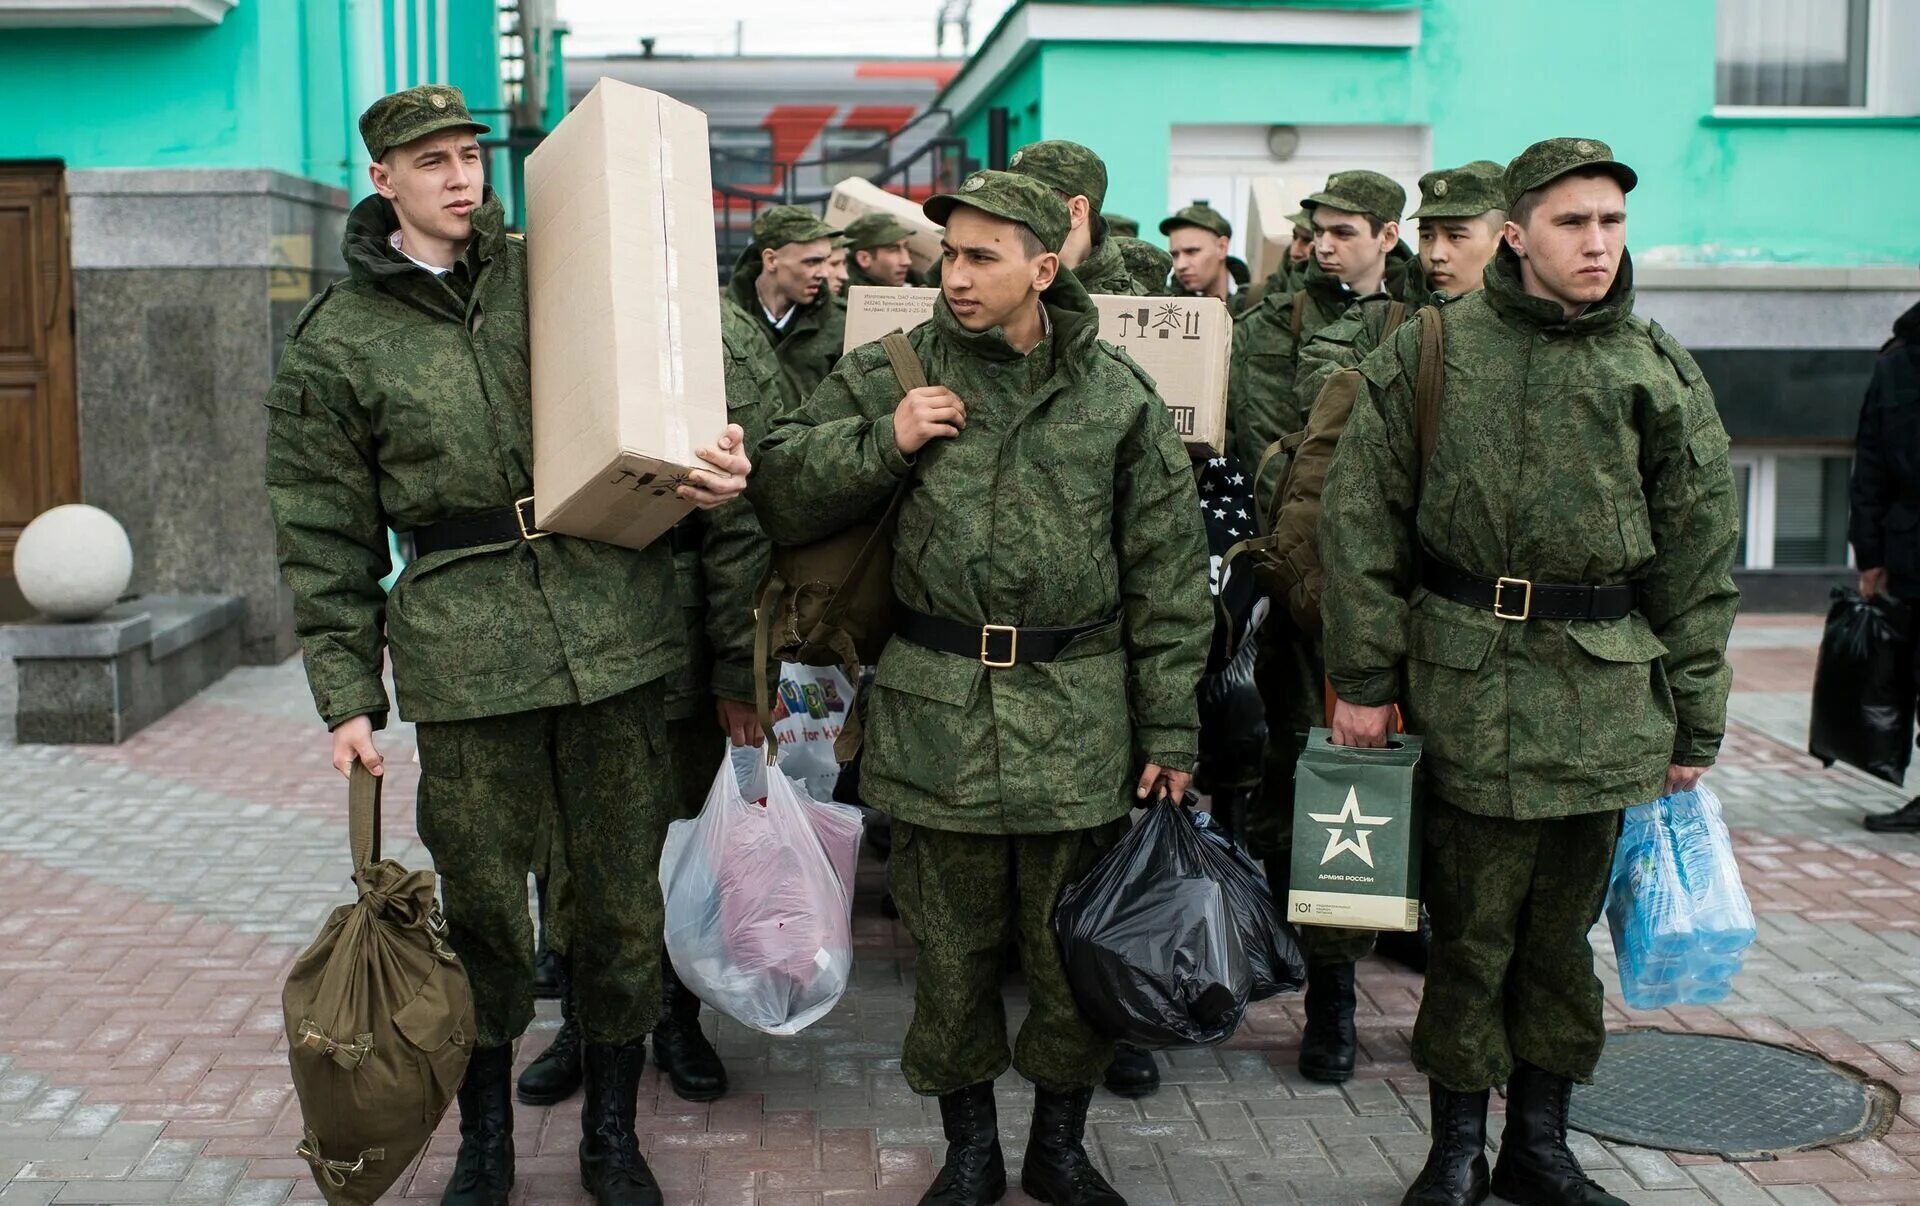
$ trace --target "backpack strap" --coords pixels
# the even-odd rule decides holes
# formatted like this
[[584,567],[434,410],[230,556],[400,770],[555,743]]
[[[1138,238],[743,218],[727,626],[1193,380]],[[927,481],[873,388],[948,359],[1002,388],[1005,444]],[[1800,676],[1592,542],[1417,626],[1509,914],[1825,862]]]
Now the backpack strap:
[[1290,323],[1291,333],[1297,343],[1303,329],[1304,321],[1305,289],[1295,290],[1292,300]]
[[374,775],[356,759],[350,766],[348,812],[350,848],[356,877],[380,859],[381,799],[382,778]]
[[1382,343],[1402,324],[1406,317],[1407,307],[1404,301],[1396,299],[1391,301],[1386,313],[1385,321],[1381,337]]
[[907,392],[926,387],[929,383],[924,371],[924,367],[911,343],[902,331],[896,330],[884,336],[880,341],[896,377]]
[[1415,434],[1418,453],[1418,469],[1422,471],[1430,460],[1437,441],[1439,413],[1443,397],[1445,376],[1443,319],[1440,308],[1430,305],[1421,309],[1420,358],[1415,385]]
[[[836,627],[843,618],[850,603],[850,586],[860,580],[882,544],[892,539],[894,518],[911,478],[910,473],[896,488],[878,524],[836,590],[834,599],[822,617],[825,625]],[[880,341],[898,381],[906,393],[929,385],[922,362],[904,333],[897,330],[883,337]],[[857,678],[857,663],[851,673]]]

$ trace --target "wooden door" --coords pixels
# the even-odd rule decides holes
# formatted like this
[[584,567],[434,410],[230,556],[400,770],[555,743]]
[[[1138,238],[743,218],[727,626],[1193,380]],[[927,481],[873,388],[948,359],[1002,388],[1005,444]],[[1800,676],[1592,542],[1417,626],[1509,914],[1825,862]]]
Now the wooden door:
[[46,508],[80,499],[79,452],[75,387],[72,289],[63,174],[59,164],[0,164],[0,576],[11,576],[14,546],[23,527]]

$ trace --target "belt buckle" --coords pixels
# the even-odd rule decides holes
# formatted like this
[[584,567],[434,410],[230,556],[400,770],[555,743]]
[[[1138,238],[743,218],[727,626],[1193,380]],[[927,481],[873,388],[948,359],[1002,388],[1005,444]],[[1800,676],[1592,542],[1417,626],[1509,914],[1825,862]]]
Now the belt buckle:
[[[980,660],[983,665],[989,668],[1010,668],[1017,664],[1018,628],[1010,625],[987,624],[982,626],[981,635]],[[1005,661],[991,659],[989,648],[990,641],[996,633],[1006,633],[1009,641],[1009,652]]]
[[[1497,579],[1492,609],[1497,618],[1508,621],[1525,621],[1530,619],[1533,587],[1533,582],[1527,580],[1503,576]],[[1504,609],[1504,592],[1511,587],[1524,589],[1523,600],[1518,614]]]
[[516,500],[513,506],[514,515],[522,539],[528,541],[546,537],[552,534],[535,526],[531,520],[531,505],[535,499],[532,495]]

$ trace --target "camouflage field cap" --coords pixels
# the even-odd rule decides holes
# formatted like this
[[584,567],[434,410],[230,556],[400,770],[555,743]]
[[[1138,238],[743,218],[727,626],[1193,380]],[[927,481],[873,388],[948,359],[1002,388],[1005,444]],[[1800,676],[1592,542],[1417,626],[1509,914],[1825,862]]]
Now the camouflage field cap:
[[1506,208],[1513,209],[1522,195],[1552,182],[1567,174],[1585,169],[1603,170],[1615,179],[1624,191],[1631,191],[1637,183],[1637,174],[1628,166],[1614,159],[1612,150],[1606,143],[1595,139],[1575,138],[1554,138],[1535,143],[1515,157],[1506,167],[1504,177]]
[[445,129],[464,127],[481,134],[490,132],[490,127],[473,119],[460,90],[452,85],[420,85],[384,96],[374,102],[359,118],[358,128],[371,159],[378,161],[391,149]]
[[1311,214],[1308,209],[1304,208],[1289,216],[1289,220],[1294,230],[1305,232],[1310,238],[1313,233]]
[[1406,198],[1405,191],[1398,183],[1383,174],[1367,170],[1352,170],[1336,173],[1329,177],[1322,191],[1302,200],[1302,207],[1309,212],[1320,206],[1374,218],[1384,223],[1400,221],[1404,211]]
[[1107,169],[1099,156],[1083,145],[1065,140],[1047,140],[1028,145],[1014,154],[1008,165],[1008,171],[1034,179],[1071,197],[1083,195],[1088,198],[1093,210],[1098,214],[1104,201],[1108,183]]
[[1137,239],[1140,229],[1138,220],[1118,213],[1104,213],[1103,217],[1107,225],[1110,235]]
[[1419,182],[1421,205],[1412,216],[1417,219],[1478,216],[1491,210],[1504,210],[1506,206],[1502,166],[1490,160],[1477,160],[1456,168],[1434,170],[1423,175]]
[[864,215],[849,223],[844,230],[846,245],[852,250],[870,250],[896,244],[909,238],[914,232],[890,214],[876,212]]
[[802,243],[834,238],[842,233],[808,208],[796,205],[780,205],[764,210],[755,218],[752,229],[755,242],[764,249],[776,249],[795,243]]
[[1124,236],[1114,236],[1113,241],[1129,274],[1137,280],[1155,280],[1163,284],[1172,271],[1173,263],[1170,253],[1164,249],[1136,237]]
[[1071,226],[1071,217],[1065,202],[1049,187],[1030,177],[1013,173],[987,170],[970,174],[955,192],[931,197],[922,208],[929,219],[944,226],[955,208],[966,206],[1026,226],[1048,251],[1057,253],[1063,245]]
[[1196,227],[1221,237],[1232,237],[1232,227],[1230,222],[1206,201],[1197,199],[1194,203],[1184,207],[1161,223],[1159,229],[1163,236],[1171,234],[1174,230],[1184,227]]

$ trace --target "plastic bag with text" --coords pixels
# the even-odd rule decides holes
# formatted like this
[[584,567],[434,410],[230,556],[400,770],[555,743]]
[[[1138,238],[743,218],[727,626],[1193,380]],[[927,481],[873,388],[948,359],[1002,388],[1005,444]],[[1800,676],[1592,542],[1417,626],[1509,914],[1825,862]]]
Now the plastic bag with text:
[[782,662],[771,709],[780,746],[779,760],[782,771],[804,787],[805,793],[817,800],[831,800],[841,770],[834,747],[856,697],[854,688],[839,667],[816,667]]
[[780,768],[768,768],[758,750],[734,751],[720,768],[701,814],[670,824],[660,867],[667,951],[679,978],[707,1004],[746,1025],[773,1035],[793,1035],[831,1011],[850,980],[852,957],[850,915],[861,823],[857,808],[814,800]]

